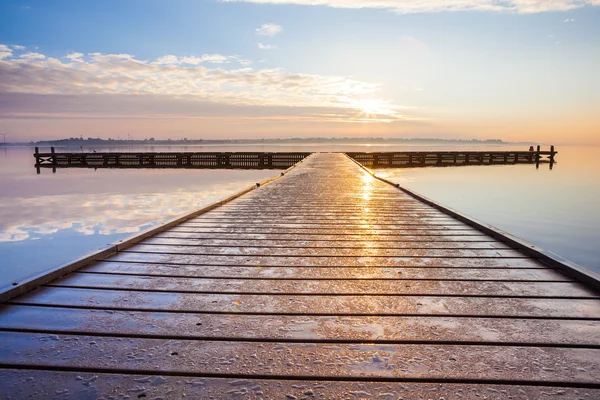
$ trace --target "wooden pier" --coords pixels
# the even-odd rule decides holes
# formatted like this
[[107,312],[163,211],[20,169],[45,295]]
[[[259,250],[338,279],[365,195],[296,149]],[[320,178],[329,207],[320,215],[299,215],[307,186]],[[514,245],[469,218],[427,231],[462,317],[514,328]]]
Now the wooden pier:
[[[0,312],[0,392],[6,399],[45,398],[220,399],[224,398],[305,399],[437,399],[446,398],[479,399],[600,398],[600,304],[598,275],[557,259],[526,244],[372,176],[344,154],[314,154],[280,178],[209,211],[132,239],[107,251],[4,292]],[[18,295],[45,281],[38,289]]]
[[[307,152],[278,152],[274,153],[254,152],[235,153],[229,152],[177,152],[101,153],[59,153],[52,147],[50,153],[40,153],[36,146],[34,155],[36,171],[40,173],[41,168],[50,168],[55,171],[59,168],[169,168],[208,169],[286,169],[312,154]],[[531,164],[550,163],[551,169],[557,153],[552,145],[550,151],[541,151],[539,145],[535,151],[517,151],[499,152],[481,151],[477,152],[467,151],[399,152],[348,152],[347,156],[370,168],[387,168],[400,167],[405,168],[434,166],[438,167],[451,166],[514,164]]]
[[41,168],[170,168],[207,169],[286,169],[307,157],[311,153],[291,152],[266,153],[262,152],[172,152],[102,153],[57,153],[53,146],[50,153],[40,153],[36,146],[34,155],[35,159],[35,166],[39,173]]
[[371,168],[387,168],[400,167],[404,168],[437,166],[435,167],[454,166],[483,165],[522,164],[533,164],[548,163],[553,164],[557,153],[552,145],[550,151],[541,151],[539,145],[535,151],[445,151],[411,152],[353,152],[347,153],[348,156],[365,166]]

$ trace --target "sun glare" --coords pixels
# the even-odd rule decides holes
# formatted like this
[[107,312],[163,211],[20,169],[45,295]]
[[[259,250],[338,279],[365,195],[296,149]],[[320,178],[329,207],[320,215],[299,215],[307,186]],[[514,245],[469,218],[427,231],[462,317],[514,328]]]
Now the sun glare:
[[366,100],[361,100],[356,103],[356,108],[360,109],[364,115],[368,115],[385,114],[387,111],[381,101],[374,99],[368,99]]
[[357,111],[356,119],[365,122],[390,122],[397,117],[396,111],[395,111],[393,106],[386,102],[378,99],[361,99],[352,103],[351,107]]

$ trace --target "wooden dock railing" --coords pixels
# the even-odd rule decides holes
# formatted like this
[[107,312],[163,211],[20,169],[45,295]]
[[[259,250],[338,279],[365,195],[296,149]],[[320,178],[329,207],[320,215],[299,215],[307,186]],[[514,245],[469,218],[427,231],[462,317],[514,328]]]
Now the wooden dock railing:
[[[37,172],[42,168],[50,168],[54,171],[58,168],[183,168],[206,169],[283,169],[288,168],[309,156],[310,152],[182,152],[92,153],[57,153],[52,146],[50,153],[40,153],[36,146],[34,155]],[[374,168],[388,168],[399,167],[403,168],[435,166],[439,167],[450,166],[515,164],[532,164],[549,163],[552,169],[556,152],[553,145],[549,151],[541,151],[539,145],[536,151],[436,151],[414,152],[350,152],[345,154],[365,167]]]
[[174,168],[223,169],[287,169],[311,154],[307,152],[280,152],[276,153],[262,152],[149,152],[127,153],[56,153],[53,146],[50,153],[40,153],[36,146],[34,156],[36,160],[35,165],[39,173],[40,168]]
[[541,162],[548,162],[552,165],[554,162],[554,158],[557,153],[552,145],[550,151],[541,151],[539,145],[536,151],[439,151],[413,152],[375,152],[371,153],[363,152],[350,152],[345,154],[368,168],[413,167],[479,165],[516,164],[526,163],[529,164],[538,164]]

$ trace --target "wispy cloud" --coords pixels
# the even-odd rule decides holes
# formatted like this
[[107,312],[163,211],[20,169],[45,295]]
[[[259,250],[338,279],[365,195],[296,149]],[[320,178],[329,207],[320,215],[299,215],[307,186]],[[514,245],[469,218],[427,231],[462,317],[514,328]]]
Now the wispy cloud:
[[573,18],[568,18],[564,20],[564,23],[570,23],[575,22],[575,19]]
[[179,64],[179,61],[177,57],[173,55],[164,55],[166,56],[159,57],[155,62],[156,64],[163,65]]
[[154,64],[163,65],[177,65],[182,64],[199,65],[203,63],[224,64],[222,63],[238,62],[243,65],[247,65],[247,61],[237,56],[226,56],[218,54],[207,54],[200,56],[191,56],[179,57],[172,55],[167,55],[157,58],[154,62]]
[[[39,53],[29,53],[27,57],[14,55],[7,46],[0,45],[0,54],[4,54],[0,64],[0,104],[12,104],[11,108],[0,110],[0,118],[19,118],[26,114],[48,117],[71,112],[83,116],[103,110],[108,117],[129,112],[133,115],[213,115],[217,107],[254,107],[247,115],[258,115],[256,107],[284,107],[273,115],[281,115],[281,110],[286,109],[289,116],[291,108],[299,109],[290,113],[302,118],[319,115],[332,119],[331,114],[346,122],[353,121],[358,98],[376,98],[380,90],[380,85],[340,76],[294,73],[279,69],[255,69],[243,65],[239,56],[205,55],[181,58],[168,54],[153,60],[139,60],[130,54],[72,53],[58,59]],[[407,118],[402,113],[403,108],[386,102],[385,122]],[[67,102],[56,109],[59,97]],[[211,67],[203,62],[222,63]],[[200,109],[213,110],[206,114]],[[107,109],[116,103],[120,106]],[[307,111],[313,108],[320,112]]]
[[255,30],[255,33],[260,36],[265,36],[272,37],[276,35],[281,32],[283,30],[282,26],[276,24],[270,23],[266,24],[264,24],[260,27]]
[[267,44],[259,43],[258,44],[258,48],[262,50],[272,50],[277,48],[277,46]]
[[5,45],[0,44],[0,60],[10,57],[13,55],[13,52],[11,48]]
[[224,2],[245,2],[265,4],[278,4],[319,5],[340,8],[372,8],[385,9],[401,13],[454,12],[459,11],[487,11],[498,12],[531,13],[565,11],[587,6],[600,6],[600,0],[418,0],[414,1],[390,0],[220,0]]
[[73,61],[82,61],[83,56],[84,58],[84,53],[74,52],[65,56],[65,58],[70,60]]
[[21,59],[36,60],[41,60],[46,58],[44,55],[36,52],[27,52],[29,53],[21,54],[20,57]]

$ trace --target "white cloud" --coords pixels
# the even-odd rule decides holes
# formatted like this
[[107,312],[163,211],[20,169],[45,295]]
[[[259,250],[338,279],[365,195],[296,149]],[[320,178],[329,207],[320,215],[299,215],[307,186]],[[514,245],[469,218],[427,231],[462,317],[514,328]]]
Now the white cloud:
[[[13,56],[9,48],[1,45],[0,50],[8,54],[0,62],[0,104],[29,104],[33,108],[4,108],[3,117],[16,118],[28,112],[33,116],[46,117],[68,114],[70,108],[82,118],[97,112],[101,105],[119,104],[119,107],[110,109],[106,114],[117,115],[129,110],[132,114],[161,115],[165,114],[194,116],[205,110],[215,110],[215,105],[227,107],[253,107],[252,116],[257,114],[257,108],[277,107],[286,109],[301,108],[328,109],[321,115],[341,115],[344,121],[353,120],[351,110],[356,109],[357,98],[376,98],[381,85],[340,76],[294,73],[279,69],[255,69],[249,66],[250,62],[237,56],[206,55],[198,57],[179,57],[168,55],[147,61],[139,60],[130,54],[71,53],[58,59],[32,52],[25,58]],[[406,119],[398,112],[402,107],[386,103],[386,110],[396,110],[386,116],[387,120]],[[297,117],[307,118],[304,112],[293,111]],[[60,96],[69,103],[60,106]],[[95,101],[99,104],[93,107],[88,106]],[[26,100],[21,96],[34,96]]]
[[164,65],[179,64],[179,61],[177,57],[173,55],[167,55],[165,56],[160,57],[154,62],[157,64]]
[[213,63],[217,64],[228,63],[230,58],[237,59],[237,57],[230,57],[218,54],[206,54],[199,57],[191,56],[180,58],[180,62],[185,64],[198,65],[202,63]]
[[218,54],[207,54],[199,56],[187,56],[179,58],[173,55],[168,55],[157,58],[154,62],[154,64],[163,65],[175,65],[182,64],[199,65],[203,63],[212,63],[216,64],[229,63],[230,59],[238,62],[243,63],[244,60],[236,56],[231,56],[231,57]]
[[351,8],[355,9],[366,8],[374,8],[390,10],[400,13],[415,13],[465,11],[481,11],[527,13],[533,13],[559,11],[565,11],[587,6],[600,6],[600,0],[404,0],[286,0],[220,0],[224,2],[245,2],[265,4],[321,5],[339,8]]
[[184,64],[197,65],[198,65],[204,62],[203,58],[202,57],[188,56],[186,57],[182,57],[180,61],[180,63]]
[[238,62],[240,65],[244,66],[248,66],[252,65],[252,61],[250,60],[244,59],[240,57],[236,56],[232,56],[231,59]]
[[270,50],[277,49],[277,46],[267,44],[259,43],[258,44],[258,48],[262,50]]
[[0,60],[10,57],[13,55],[12,49],[5,45],[0,44]]
[[72,61],[82,61],[82,59],[84,56],[84,54],[82,53],[75,52],[71,53],[64,57]]
[[17,45],[13,45],[12,48],[16,50],[23,50],[26,48],[23,46]]
[[573,18],[568,18],[563,21],[566,23],[570,23],[575,22],[575,19]]
[[39,60],[47,58],[42,54],[35,52],[29,52],[21,55],[20,54],[20,58],[22,59],[35,60]]
[[255,33],[260,36],[267,36],[272,37],[276,35],[281,32],[283,30],[282,26],[275,24],[270,23],[268,24],[264,24],[260,27],[255,30]]

